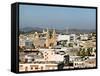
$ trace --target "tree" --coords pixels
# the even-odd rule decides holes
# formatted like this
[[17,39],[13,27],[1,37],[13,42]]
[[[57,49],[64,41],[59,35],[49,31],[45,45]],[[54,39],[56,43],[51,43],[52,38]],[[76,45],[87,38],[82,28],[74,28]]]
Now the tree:
[[81,53],[81,55],[84,59],[85,55],[85,50],[82,50]]
[[77,56],[80,56],[80,51],[77,51]]
[[92,50],[92,48],[88,48],[87,50],[88,56],[91,56]]
[[23,46],[24,47],[19,47],[19,50],[20,52],[24,51],[25,47]]
[[32,48],[35,48],[34,44],[32,44]]
[[82,58],[86,56],[85,53],[85,48],[80,48],[80,49],[77,53],[77,55],[82,57]]
[[69,47],[73,47],[73,44],[71,43],[69,43]]
[[59,63],[57,67],[58,67],[58,70],[62,70],[64,66],[64,62],[60,62],[62,63]]

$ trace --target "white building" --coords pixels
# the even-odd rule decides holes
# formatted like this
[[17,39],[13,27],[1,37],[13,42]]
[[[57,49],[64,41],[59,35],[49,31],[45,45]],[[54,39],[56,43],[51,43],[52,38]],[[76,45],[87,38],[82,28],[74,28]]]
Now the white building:
[[67,40],[69,43],[70,39],[70,35],[63,35],[59,34],[57,38],[57,41]]
[[19,39],[19,46],[21,47],[25,46],[25,40],[23,39]]
[[32,46],[33,42],[31,40],[27,39],[26,41],[25,39],[25,47],[28,48],[32,48]]
[[78,37],[74,34],[71,34],[70,37],[70,41],[76,42],[77,38]]
[[57,41],[61,41],[66,40],[69,42],[71,41],[75,42],[77,38],[77,35],[73,34],[67,35],[63,35],[59,34],[57,38]]
[[36,61],[51,61],[60,62],[64,60],[63,55],[55,54],[54,50],[52,49],[40,49],[39,52],[40,50],[43,54],[44,59],[43,57],[43,59],[36,59]]
[[80,37],[81,40],[87,40],[88,38],[88,34],[81,34]]

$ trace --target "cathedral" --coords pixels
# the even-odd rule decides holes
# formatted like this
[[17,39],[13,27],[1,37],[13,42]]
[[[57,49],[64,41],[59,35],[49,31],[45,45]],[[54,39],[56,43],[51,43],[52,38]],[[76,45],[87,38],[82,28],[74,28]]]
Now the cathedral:
[[[53,31],[49,31],[49,30],[48,28],[45,32],[44,29],[42,33],[39,33],[35,32],[34,34],[34,38],[33,43],[36,49],[37,48],[41,47],[44,48],[53,48],[56,44],[56,33],[55,28]],[[40,36],[41,35],[43,36]]]

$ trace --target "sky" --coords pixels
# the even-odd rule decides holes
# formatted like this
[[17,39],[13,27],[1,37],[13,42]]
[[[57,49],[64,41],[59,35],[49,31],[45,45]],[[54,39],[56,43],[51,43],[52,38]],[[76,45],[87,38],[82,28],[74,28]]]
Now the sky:
[[48,28],[63,29],[67,28],[72,29],[95,29],[96,27],[96,10],[94,9],[85,8],[81,8],[65,7],[59,7],[45,6],[29,5],[20,5],[19,8],[19,24],[20,28],[29,27],[35,27]]

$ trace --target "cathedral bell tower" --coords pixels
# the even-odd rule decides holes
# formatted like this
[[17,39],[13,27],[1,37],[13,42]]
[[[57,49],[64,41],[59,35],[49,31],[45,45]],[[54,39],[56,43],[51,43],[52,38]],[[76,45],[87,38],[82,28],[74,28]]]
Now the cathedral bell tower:
[[35,46],[35,48],[38,48],[40,46],[39,43],[40,42],[39,37],[39,35],[36,31],[34,34],[34,41],[33,42]]

